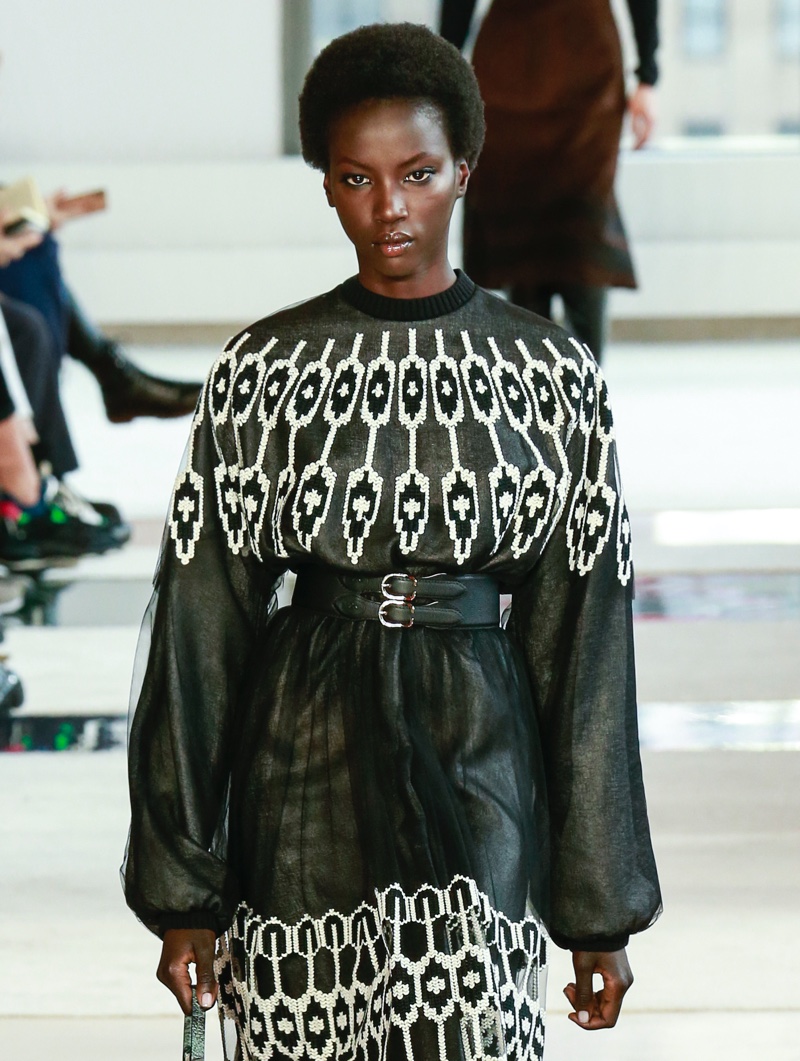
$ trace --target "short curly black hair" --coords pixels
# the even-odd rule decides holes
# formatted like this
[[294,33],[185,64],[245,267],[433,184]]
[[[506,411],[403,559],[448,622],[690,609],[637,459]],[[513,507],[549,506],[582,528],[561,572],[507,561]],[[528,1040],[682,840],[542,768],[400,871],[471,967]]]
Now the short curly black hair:
[[453,155],[474,166],[482,149],[485,132],[483,103],[473,69],[455,47],[423,25],[408,23],[367,25],[336,38],[320,52],[307,74],[300,97],[300,130],[303,159],[314,168],[327,172],[329,164],[328,140],[331,123],[345,110],[366,100],[417,99],[432,103],[442,112]]

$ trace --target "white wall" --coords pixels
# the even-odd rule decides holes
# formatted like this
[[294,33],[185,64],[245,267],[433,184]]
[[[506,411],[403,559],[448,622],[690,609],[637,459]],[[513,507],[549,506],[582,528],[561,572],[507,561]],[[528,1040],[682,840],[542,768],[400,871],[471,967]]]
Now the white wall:
[[[354,256],[322,194],[321,177],[297,159],[280,158],[262,163],[36,165],[32,162],[7,163],[8,178],[33,170],[46,188],[63,182],[77,191],[100,183],[109,189],[110,212],[73,223],[63,233],[63,259],[67,275],[96,318],[119,323],[241,323],[329,288],[356,269]],[[653,151],[623,154],[618,190],[640,277],[640,291],[615,291],[612,309],[617,319],[799,316],[800,200],[800,153],[767,149],[748,151],[729,148],[715,152]],[[458,235],[453,235],[453,259],[458,261]]]
[[116,162],[143,163],[265,160],[280,150],[280,0],[1,0],[0,7],[0,175],[5,159],[22,158],[32,163]]

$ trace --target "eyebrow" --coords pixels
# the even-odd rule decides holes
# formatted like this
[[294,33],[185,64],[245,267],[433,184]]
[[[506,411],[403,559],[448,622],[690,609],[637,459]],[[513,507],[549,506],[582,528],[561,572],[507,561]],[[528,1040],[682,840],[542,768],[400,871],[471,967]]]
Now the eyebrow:
[[[431,157],[435,157],[432,152],[423,151],[400,163],[397,168],[404,169],[425,158]],[[369,170],[369,166],[357,160],[348,157],[344,157],[336,160],[336,165],[349,165],[361,170]]]

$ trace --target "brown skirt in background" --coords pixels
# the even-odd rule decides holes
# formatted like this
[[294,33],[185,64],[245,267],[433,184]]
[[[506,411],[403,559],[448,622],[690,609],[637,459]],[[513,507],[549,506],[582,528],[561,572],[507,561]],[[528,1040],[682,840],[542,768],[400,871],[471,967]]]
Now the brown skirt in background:
[[636,286],[630,253],[613,189],[626,98],[620,42],[609,0],[495,0],[482,23],[472,59],[486,106],[487,136],[483,153],[471,178],[465,204],[464,243],[466,272],[480,285],[491,288],[563,283],[626,287]]

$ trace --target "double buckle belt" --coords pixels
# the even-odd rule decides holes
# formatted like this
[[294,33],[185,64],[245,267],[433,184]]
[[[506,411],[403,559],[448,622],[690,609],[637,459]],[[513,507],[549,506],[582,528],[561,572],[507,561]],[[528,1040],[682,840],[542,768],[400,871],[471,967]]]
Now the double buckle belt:
[[487,575],[461,575],[437,574],[419,577],[406,573],[392,573],[381,576],[356,576],[327,569],[308,567],[301,569],[297,576],[292,605],[352,620],[377,620],[386,628],[409,629],[415,626],[426,626],[443,628],[499,626],[499,588],[495,579]]

